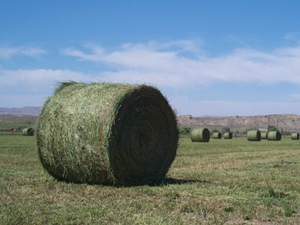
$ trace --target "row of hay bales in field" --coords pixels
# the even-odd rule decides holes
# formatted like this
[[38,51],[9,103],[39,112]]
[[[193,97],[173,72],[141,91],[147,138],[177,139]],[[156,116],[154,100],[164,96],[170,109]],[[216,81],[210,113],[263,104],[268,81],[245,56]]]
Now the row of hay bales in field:
[[[210,140],[210,138],[217,139],[221,139],[222,137],[222,136],[221,132],[214,132],[211,136],[208,128],[194,128],[191,132],[191,141],[194,142],[209,142]],[[223,134],[223,138],[226,139],[232,139],[233,135],[232,132],[226,132]]]
[[232,139],[233,137],[233,136],[232,132],[225,132],[222,136],[222,133],[220,132],[215,132],[212,134],[212,138],[215,139],[222,139],[222,137],[225,139]]
[[[263,140],[274,141],[280,141],[282,138],[281,132],[277,131],[262,132],[259,130],[251,130],[247,132],[247,137],[248,141],[259,141]],[[292,133],[291,136],[291,140],[299,140],[299,133]]]
[[[217,139],[222,139],[222,136],[225,139],[232,139],[233,135],[232,132],[226,132],[222,135],[222,133],[220,132],[214,132],[211,136],[208,128],[194,128],[191,132],[191,141],[194,142],[209,142],[210,138]],[[247,133],[247,140],[250,141],[259,141],[263,140],[276,141],[280,141],[282,137],[281,133],[278,131],[261,132],[261,131],[257,129],[255,130],[249,130]],[[299,133],[292,133],[291,135],[291,139],[294,140],[299,140]]]

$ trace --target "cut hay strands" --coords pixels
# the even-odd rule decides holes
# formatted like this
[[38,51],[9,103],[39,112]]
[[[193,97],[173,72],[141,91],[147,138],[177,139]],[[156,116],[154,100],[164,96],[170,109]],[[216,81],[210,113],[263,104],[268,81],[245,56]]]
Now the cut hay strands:
[[268,138],[268,132],[261,132],[261,140],[267,140]]
[[261,139],[261,134],[259,130],[251,130],[247,132],[247,137],[248,141],[260,141]]
[[223,134],[223,138],[226,139],[232,139],[233,137],[233,136],[232,132],[226,132]]
[[221,139],[222,138],[222,134],[219,132],[215,132],[214,134],[213,132],[212,138],[215,139]]
[[277,131],[271,131],[269,132],[268,133],[268,141],[280,141],[281,139],[281,133]]
[[157,88],[145,85],[134,85],[107,83],[97,83],[87,84],[72,82],[61,83],[53,95],[45,102],[38,120],[37,129],[37,142],[39,158],[45,170],[57,179],[69,182],[128,186],[154,184],[162,182],[176,155],[179,136],[177,126],[176,115],[166,99]]
[[208,129],[206,128],[194,128],[191,132],[191,141],[194,142],[209,142],[210,138],[210,133]]
[[22,131],[22,135],[25,136],[33,136],[34,134],[34,129],[32,128],[24,128]]
[[299,133],[292,133],[291,136],[291,140],[299,140]]

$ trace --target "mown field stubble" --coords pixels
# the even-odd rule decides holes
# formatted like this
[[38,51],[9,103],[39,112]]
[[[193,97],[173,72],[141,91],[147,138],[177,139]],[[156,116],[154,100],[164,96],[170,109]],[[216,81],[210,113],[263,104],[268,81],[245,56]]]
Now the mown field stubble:
[[0,135],[0,224],[138,224],[300,224],[300,142],[285,138],[277,142],[266,141],[250,142],[244,137],[229,140],[219,139],[212,139],[207,143],[191,142],[189,137],[181,137],[176,157],[168,173],[164,184],[156,186],[119,187],[58,182],[44,171],[37,156],[36,137],[12,135]]

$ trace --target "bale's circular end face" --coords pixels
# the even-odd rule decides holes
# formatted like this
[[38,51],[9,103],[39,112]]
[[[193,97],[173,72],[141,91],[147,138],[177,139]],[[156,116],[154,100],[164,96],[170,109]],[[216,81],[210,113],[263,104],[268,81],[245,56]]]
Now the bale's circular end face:
[[118,183],[127,184],[148,184],[162,181],[164,177],[175,157],[178,141],[178,132],[173,111],[166,100],[159,91],[147,86],[143,86],[129,94],[125,97],[121,103],[112,128],[112,132],[109,147],[109,155],[112,169],[115,177]]
[[121,84],[113,84],[103,83],[90,85],[72,82],[57,89],[54,95],[45,103],[38,121],[37,137],[39,157],[43,166],[51,175],[60,180],[83,183],[129,185],[138,185],[159,183],[163,180],[176,155],[178,143],[178,133],[176,115],[163,95],[156,89],[150,86],[142,85],[137,86]]

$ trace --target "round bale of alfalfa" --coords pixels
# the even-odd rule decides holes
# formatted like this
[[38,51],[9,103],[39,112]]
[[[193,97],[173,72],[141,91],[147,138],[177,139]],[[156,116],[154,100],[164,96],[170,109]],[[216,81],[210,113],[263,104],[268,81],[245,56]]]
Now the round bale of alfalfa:
[[34,134],[34,129],[32,128],[24,128],[22,131],[22,135],[25,136],[33,136]]
[[268,138],[268,132],[261,132],[261,140],[267,140]]
[[278,131],[271,131],[269,132],[268,133],[268,141],[280,141],[281,139],[281,133]]
[[219,132],[215,132],[212,134],[212,138],[215,139],[221,139],[222,138],[222,134]]
[[109,83],[98,83],[86,84],[74,82],[60,84],[53,96],[46,101],[39,116],[37,126],[37,142],[39,158],[45,170],[58,180],[77,183],[99,184],[125,186],[150,185],[162,182],[176,155],[179,135],[177,127],[176,115],[166,99],[157,88],[146,85],[136,85]]
[[251,130],[247,132],[247,140],[250,141],[261,141],[261,132],[258,130]]
[[226,132],[223,134],[223,138],[226,139],[232,139],[233,135],[232,132]]
[[208,129],[206,128],[194,128],[191,132],[191,138],[192,142],[209,142],[210,138],[210,133]]
[[291,136],[291,140],[299,140],[299,133],[292,133]]

